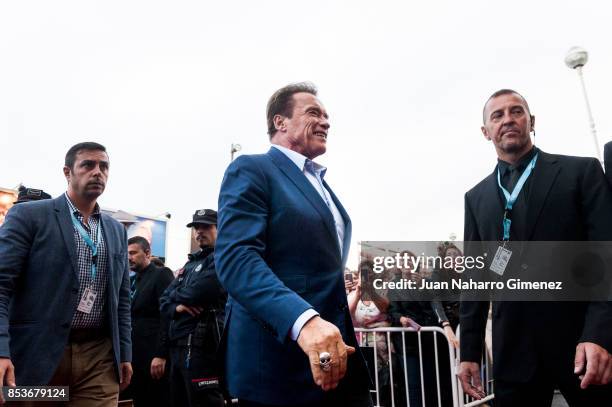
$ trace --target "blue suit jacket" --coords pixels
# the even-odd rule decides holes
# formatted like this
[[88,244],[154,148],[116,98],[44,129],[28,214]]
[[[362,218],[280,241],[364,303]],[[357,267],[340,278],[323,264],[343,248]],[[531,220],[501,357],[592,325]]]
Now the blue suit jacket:
[[[216,265],[220,280],[230,295],[226,312],[226,328],[223,342],[228,385],[231,394],[250,401],[273,404],[289,404],[315,402],[323,397],[323,392],[314,384],[307,357],[290,336],[290,331],[297,318],[307,309],[313,308],[325,319],[338,327],[346,343],[355,346],[356,340],[348,308],[344,285],[343,272],[349,250],[351,223],[347,213],[329,187],[324,184],[342,215],[346,226],[343,248],[341,257],[333,217],[324,201],[296,165],[279,150],[272,148],[267,154],[238,157],[227,169],[220,191],[219,206],[218,238],[216,244]],[[358,353],[349,357],[348,373],[344,380],[362,384],[369,381],[363,357]]]
[[[64,194],[56,199],[19,204],[11,208],[0,230],[0,357],[10,357],[15,367],[17,385],[46,385],[51,378],[59,363],[68,340],[72,319],[78,303],[78,280],[76,247],[72,223],[66,199]],[[110,329],[117,370],[120,362],[131,361],[129,274],[126,233],[122,225],[103,213],[101,219],[103,234],[108,250],[108,283],[106,291],[106,322]]]

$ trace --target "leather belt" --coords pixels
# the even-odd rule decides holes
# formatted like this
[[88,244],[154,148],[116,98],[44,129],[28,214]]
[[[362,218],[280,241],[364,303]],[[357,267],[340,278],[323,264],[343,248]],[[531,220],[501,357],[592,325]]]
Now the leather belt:
[[107,330],[100,328],[76,328],[71,330],[69,336],[69,341],[73,343],[81,343],[88,342],[101,339],[108,337],[108,333]]

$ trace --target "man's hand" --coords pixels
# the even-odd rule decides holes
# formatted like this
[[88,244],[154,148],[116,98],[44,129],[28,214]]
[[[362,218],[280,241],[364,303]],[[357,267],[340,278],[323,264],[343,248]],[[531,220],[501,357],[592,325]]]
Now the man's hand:
[[580,389],[585,389],[590,385],[604,385],[612,382],[612,357],[608,351],[602,347],[594,343],[588,342],[578,343],[576,348],[574,373],[578,375],[581,380]]
[[[336,326],[324,320],[317,315],[308,321],[302,328],[298,337],[297,342],[300,347],[309,358],[314,382],[325,391],[331,390],[336,388],[346,372],[347,362],[347,357],[355,352],[355,348],[348,346],[344,343],[339,330]],[[328,352],[331,356],[331,369],[324,372],[319,363],[319,354],[323,352]]]
[[158,380],[162,378],[164,374],[165,370],[166,363],[166,359],[164,358],[154,357],[156,358],[153,358],[151,363],[150,370],[151,377],[156,380]]
[[460,363],[459,370],[457,374],[461,382],[464,393],[465,393],[477,400],[484,398],[485,394],[481,382],[479,364],[475,362],[464,362],[466,361]]
[[9,358],[0,358],[0,405],[5,403],[1,390],[1,388],[5,386],[12,387],[16,387],[15,380],[15,372],[13,364]]
[[128,386],[130,384],[133,372],[132,367],[130,362],[121,362],[120,367],[120,391],[121,391],[125,390]]
[[183,304],[179,304],[176,308],[176,312],[180,313],[184,312],[188,313],[192,316],[195,317],[199,315],[203,310],[203,308],[198,306],[188,306]]

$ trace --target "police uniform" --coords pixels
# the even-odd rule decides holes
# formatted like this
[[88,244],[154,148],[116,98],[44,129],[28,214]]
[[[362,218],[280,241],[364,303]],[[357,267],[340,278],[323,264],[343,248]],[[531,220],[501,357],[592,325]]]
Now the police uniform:
[[[171,367],[170,379],[174,406],[224,406],[224,400],[220,385],[217,362],[217,349],[223,328],[224,311],[227,294],[217,279],[214,261],[214,247],[206,247],[188,256],[189,260],[176,278],[165,291],[160,300],[161,310],[170,317],[169,336]],[[198,211],[194,214],[193,221],[188,227],[198,223],[216,225],[216,212],[208,209]],[[198,316],[193,316],[186,312],[176,312],[176,307],[180,304],[204,308]]]
[[19,187],[18,198],[13,204],[16,204],[33,201],[44,200],[53,198],[49,194],[40,189],[28,188],[23,185]]

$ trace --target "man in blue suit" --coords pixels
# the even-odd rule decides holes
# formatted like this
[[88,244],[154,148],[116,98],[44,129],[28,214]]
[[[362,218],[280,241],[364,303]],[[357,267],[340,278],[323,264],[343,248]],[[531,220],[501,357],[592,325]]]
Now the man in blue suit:
[[343,271],[348,256],[351,230],[350,217],[323,178],[327,169],[312,160],[325,152],[329,125],[327,112],[317,97],[317,90],[312,84],[300,83],[286,86],[275,93],[268,102],[267,112],[268,130],[272,147],[266,154],[241,156],[227,168],[220,192],[216,265],[220,280],[229,293],[224,339],[226,376],[230,393],[247,406],[273,405],[278,406],[370,406],[369,379],[363,356],[358,352],[351,356],[357,346],[344,288]]
[[70,386],[71,406],[116,406],[119,389],[129,384],[132,372],[131,363],[129,276],[126,233],[121,224],[101,212],[96,200],[105,189],[109,168],[109,160],[105,148],[100,144],[88,142],[75,145],[66,154],[64,173],[68,182],[67,192],[55,199],[19,204],[11,209],[0,231],[0,384],[10,386]]

